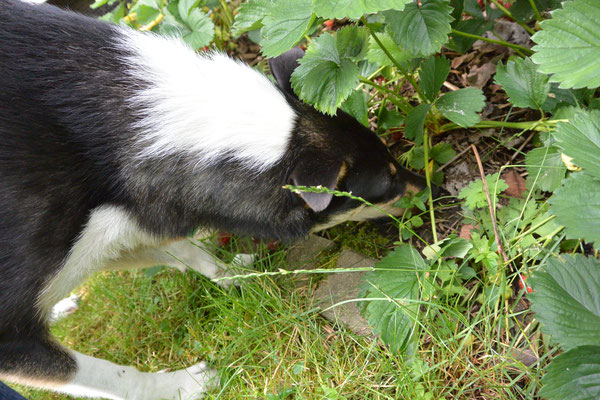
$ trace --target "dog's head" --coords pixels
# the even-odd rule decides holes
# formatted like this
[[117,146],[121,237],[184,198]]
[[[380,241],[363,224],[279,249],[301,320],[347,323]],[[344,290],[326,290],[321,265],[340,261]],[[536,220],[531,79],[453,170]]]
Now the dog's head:
[[348,192],[373,204],[378,208],[370,207],[357,200],[328,193],[298,192],[297,196],[304,202],[304,206],[310,210],[315,223],[311,230],[321,230],[348,220],[355,221],[384,217],[386,213],[398,216],[403,210],[391,205],[410,191],[415,194],[426,188],[425,178],[401,167],[389,153],[385,145],[373,132],[366,128],[345,112],[338,110],[336,116],[325,115],[302,103],[296,96],[291,88],[290,77],[304,53],[301,49],[295,48],[268,62],[280,88],[296,110],[298,117],[290,146],[293,157],[288,173],[288,183],[295,186],[319,186],[333,190]]

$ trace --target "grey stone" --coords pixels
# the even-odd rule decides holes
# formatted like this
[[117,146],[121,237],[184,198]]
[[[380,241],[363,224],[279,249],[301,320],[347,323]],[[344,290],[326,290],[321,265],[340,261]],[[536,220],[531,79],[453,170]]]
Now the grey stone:
[[318,267],[315,262],[321,252],[332,247],[334,243],[329,240],[313,234],[311,234],[304,240],[295,244],[288,249],[287,258],[287,267],[290,269],[314,269]]
[[[356,272],[350,272],[332,273],[325,279],[320,284],[314,294],[315,304],[325,309],[344,301],[358,298],[359,286],[366,271],[358,271]],[[372,332],[365,318],[361,316],[356,302],[349,302],[329,309],[320,313],[327,319],[343,326],[355,333],[362,335],[371,335]],[[336,268],[357,268],[372,267],[378,261],[365,256],[350,250],[343,250],[338,259]]]
[[536,355],[532,350],[528,348],[522,349],[516,348],[518,349],[512,349],[508,354],[508,359],[517,361],[528,367],[532,366],[534,364],[538,361],[538,357]]
[[[309,237],[305,240],[295,244],[288,249],[287,260],[286,264],[288,270],[310,270],[318,268],[317,260],[320,254],[325,250],[331,248],[334,244],[334,242],[316,235],[309,235]],[[297,289],[309,286],[314,275],[312,274],[298,274],[293,277],[293,283]]]

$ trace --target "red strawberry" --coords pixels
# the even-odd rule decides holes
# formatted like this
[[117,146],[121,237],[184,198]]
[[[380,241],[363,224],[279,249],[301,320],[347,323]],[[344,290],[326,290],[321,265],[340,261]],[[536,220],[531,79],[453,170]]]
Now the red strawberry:
[[219,247],[223,247],[227,245],[230,241],[232,237],[232,234],[224,232],[220,232],[217,236],[217,246]]
[[334,20],[330,19],[326,20],[323,23],[327,29],[332,30],[334,25]]
[[533,291],[533,290],[528,284],[527,286],[526,280],[527,278],[520,274],[519,275],[519,279],[518,284],[520,289],[524,289],[526,286],[527,293],[532,293]]

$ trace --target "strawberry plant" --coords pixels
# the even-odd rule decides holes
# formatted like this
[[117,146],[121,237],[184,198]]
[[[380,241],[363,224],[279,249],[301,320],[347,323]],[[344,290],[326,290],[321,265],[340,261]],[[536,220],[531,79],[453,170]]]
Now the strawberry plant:
[[[571,0],[559,5],[557,1],[512,1],[439,0],[364,2],[348,0],[342,4],[316,0],[300,2],[249,0],[240,10],[233,27],[236,34],[253,31],[266,56],[273,57],[306,40],[307,50],[292,78],[292,86],[299,97],[325,113],[333,114],[340,107],[367,125],[369,112],[377,116],[380,132],[393,127],[415,145],[402,159],[434,180],[436,164],[431,138],[461,128],[508,128],[536,132],[543,146],[527,153],[528,189],[525,199],[511,198],[496,215],[490,215],[481,182],[462,191],[466,219],[476,227],[468,240],[461,239],[462,252],[449,251],[457,240],[438,241],[434,230],[434,244],[425,246],[426,261],[412,246],[402,244],[380,262],[363,280],[364,315],[393,351],[414,351],[419,337],[420,305],[446,293],[452,297],[466,295],[461,283],[478,276],[481,282],[480,302],[492,308],[513,294],[507,279],[511,261],[500,256],[495,234],[510,251],[510,256],[540,269],[525,287],[544,330],[567,351],[549,364],[541,395],[554,399],[571,398],[574,392],[582,399],[598,398],[600,368],[598,340],[600,311],[599,262],[594,257],[556,255],[563,238],[594,242],[600,242],[600,112],[595,90],[600,84],[597,72],[600,67],[600,8],[594,0]],[[513,107],[534,109],[539,117],[532,121],[510,121],[482,120],[480,115],[486,100],[480,88],[469,87],[441,90],[451,68],[444,49],[466,52],[477,38],[510,47],[515,55],[498,64],[494,80],[506,93]],[[506,16],[518,22],[536,44],[532,49],[481,35],[492,28],[495,20]],[[312,38],[316,26],[329,19],[345,19],[342,28],[332,33],[331,28]],[[499,194],[507,187],[497,174],[488,178],[494,208]],[[401,239],[412,237],[407,229],[422,223],[409,212],[404,215]],[[568,173],[563,160],[566,154],[582,172]],[[566,377],[557,372],[567,364],[571,370]],[[450,147],[448,156],[436,162],[444,163],[455,155]],[[527,277],[517,274],[522,286]],[[543,193],[554,192],[548,201]],[[401,206],[413,205],[407,199]]]
[[[401,162],[425,174],[429,185],[444,181],[440,168],[458,155],[450,144],[438,141],[450,132],[467,130],[474,136],[482,129],[512,130],[518,136],[528,133],[537,145],[524,156],[527,190],[519,197],[508,198],[503,192],[509,186],[500,176],[502,171],[485,177],[489,194],[480,179],[460,192],[462,221],[473,227],[465,237],[437,238],[434,201],[429,191],[400,200],[397,205],[407,210],[397,220],[400,230],[397,246],[362,280],[361,309],[371,326],[394,353],[409,355],[415,369],[433,368],[417,354],[425,339],[444,334],[453,339],[462,328],[461,350],[471,345],[477,329],[469,324],[470,313],[496,315],[505,305],[526,297],[544,333],[565,352],[553,358],[548,350],[538,365],[547,369],[540,389],[534,381],[533,388],[521,391],[521,399],[538,395],[554,400],[600,398],[600,262],[597,255],[600,236],[600,102],[597,89],[600,85],[600,4],[595,0],[449,0],[341,0],[247,0],[235,11],[225,1],[187,0],[137,0],[129,7],[122,3],[102,18],[158,33],[180,36],[196,50],[213,43],[220,49],[228,49],[229,38],[245,34],[261,46],[264,57],[275,57],[298,45],[307,48],[290,80],[297,97],[324,113],[334,114],[341,108],[385,138],[402,139],[413,147],[398,158]],[[511,55],[498,61],[493,81],[498,91],[505,93],[511,110],[523,110],[524,119],[485,119],[482,115],[491,94],[476,87],[447,85],[453,67],[448,54],[466,54],[477,41],[505,46]],[[497,21],[514,21],[535,45],[530,48],[493,34]],[[432,223],[432,244],[415,234],[428,212]],[[498,326],[498,337],[515,327],[507,316]],[[113,3],[117,0],[97,0],[94,6]],[[478,307],[467,306],[472,299]]]
[[220,49],[225,49],[229,40],[231,26],[233,22],[232,8],[225,1],[207,0],[137,0],[130,3],[117,0],[96,0],[90,7],[97,8],[106,5],[110,6],[111,11],[101,17],[101,19],[115,23],[128,25],[143,31],[153,31],[163,35],[180,37],[191,47],[195,49],[201,49],[213,43]]

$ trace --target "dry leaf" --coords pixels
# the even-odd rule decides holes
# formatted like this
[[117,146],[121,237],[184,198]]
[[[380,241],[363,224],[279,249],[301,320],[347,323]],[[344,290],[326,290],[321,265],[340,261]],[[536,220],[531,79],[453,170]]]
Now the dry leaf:
[[466,80],[469,86],[474,86],[480,89],[482,89],[491,77],[496,71],[496,65],[492,63],[487,63],[480,66],[473,66],[468,73],[466,77]]
[[460,230],[459,237],[462,238],[469,240],[471,239],[471,232],[474,227],[473,225],[469,224],[465,224],[463,225],[462,225]]
[[507,196],[520,198],[522,197],[522,193],[526,191],[526,186],[525,179],[518,174],[515,170],[511,169],[502,174],[502,179],[507,183],[508,187],[504,192]]

